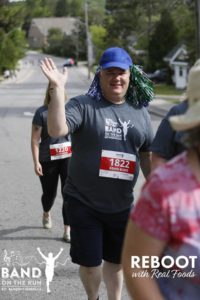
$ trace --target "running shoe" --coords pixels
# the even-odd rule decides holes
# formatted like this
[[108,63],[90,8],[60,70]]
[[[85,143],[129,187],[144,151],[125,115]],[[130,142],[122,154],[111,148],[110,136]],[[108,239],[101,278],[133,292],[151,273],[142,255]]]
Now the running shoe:
[[68,243],[70,243],[71,242],[70,233],[64,232],[63,236],[63,240]]
[[43,215],[42,224],[43,222],[43,227],[47,229],[51,229],[52,227],[52,222],[51,217],[52,216],[48,215],[49,216]]

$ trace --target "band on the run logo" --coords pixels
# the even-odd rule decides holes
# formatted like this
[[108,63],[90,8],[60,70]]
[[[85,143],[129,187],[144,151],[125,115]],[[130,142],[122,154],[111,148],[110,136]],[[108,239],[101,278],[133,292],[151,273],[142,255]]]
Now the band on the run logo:
[[63,262],[59,262],[58,258],[61,254],[63,252],[63,248],[60,248],[60,250],[55,256],[52,252],[46,253],[42,252],[38,246],[37,251],[37,256],[22,256],[19,251],[10,251],[10,254],[5,248],[1,255],[0,261],[1,271],[1,278],[0,287],[1,291],[42,291],[42,276],[45,275],[46,287],[46,292],[50,294],[50,284],[53,280],[54,274],[54,269],[60,265],[63,266],[69,261],[69,258],[62,259]]

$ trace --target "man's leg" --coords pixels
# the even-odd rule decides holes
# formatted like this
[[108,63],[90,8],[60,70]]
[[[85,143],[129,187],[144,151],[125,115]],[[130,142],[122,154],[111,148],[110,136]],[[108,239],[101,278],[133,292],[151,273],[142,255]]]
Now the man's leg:
[[101,282],[102,274],[102,270],[101,266],[95,267],[88,267],[80,266],[79,272],[80,276],[82,282],[86,292],[89,300],[94,300],[98,299],[99,291],[99,287]]
[[103,241],[103,258],[104,262],[103,269],[103,278],[106,285],[107,290],[108,300],[120,300],[122,291],[123,280],[123,276],[121,262],[121,253],[124,237],[125,230],[129,214],[129,209],[118,213],[112,214],[106,214],[104,219],[105,223]]
[[86,292],[89,300],[98,300],[98,292],[102,277],[102,269],[101,265],[102,261],[102,252],[103,244],[102,246],[103,236],[103,226],[99,216],[100,214],[75,198],[70,196],[71,195],[66,195],[67,199],[67,206],[71,231],[71,244],[70,253],[72,260],[72,262],[78,264],[80,267],[79,274],[80,272],[80,278],[82,282]]
[[103,267],[103,277],[107,290],[108,300],[119,300],[121,299],[121,295],[123,282],[123,277],[122,268],[121,264],[116,264],[108,262],[105,261]]

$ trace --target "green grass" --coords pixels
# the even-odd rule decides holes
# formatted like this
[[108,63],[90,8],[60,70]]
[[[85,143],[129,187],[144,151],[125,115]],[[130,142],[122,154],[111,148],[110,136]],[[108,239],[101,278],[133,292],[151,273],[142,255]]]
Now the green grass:
[[164,84],[155,84],[154,87],[154,91],[156,95],[168,95],[166,96],[175,95],[179,96],[181,95],[186,91],[184,90],[179,90],[174,87],[176,86]]
[[185,99],[186,99],[185,92],[185,90],[181,90],[174,88],[176,87],[172,85],[162,84],[158,84],[154,85],[154,90],[155,96],[157,96],[161,95],[162,99],[169,101],[175,103],[173,104],[179,103]]

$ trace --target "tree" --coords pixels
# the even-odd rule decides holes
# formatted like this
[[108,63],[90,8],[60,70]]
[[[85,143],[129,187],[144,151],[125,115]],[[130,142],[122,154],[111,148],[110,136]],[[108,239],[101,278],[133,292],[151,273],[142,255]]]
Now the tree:
[[179,41],[184,41],[185,45],[186,44],[189,56],[189,60],[190,64],[193,64],[196,58],[196,42],[197,44],[196,37],[196,33],[195,12],[195,7],[193,2],[193,5],[189,3],[189,4],[184,6],[182,5],[178,6],[174,11],[173,9],[172,15],[176,28]]
[[76,63],[78,59],[78,55],[77,50],[78,52],[77,43],[77,36],[74,34],[73,36],[69,36],[65,35],[63,36],[62,47],[62,56],[65,57],[71,57],[75,58]]
[[82,14],[83,6],[83,1],[81,0],[72,0],[70,3],[70,15],[73,17],[78,17]]
[[[186,44],[189,51],[190,60],[193,62],[195,58],[195,32],[196,28],[195,19],[195,9],[194,0],[125,0],[121,1],[111,0],[87,0],[88,6],[88,21],[97,58],[102,49],[111,46],[120,46],[128,50],[135,60],[134,53],[136,53],[135,49],[150,51],[148,59],[150,68],[154,68],[159,65],[163,65],[162,56],[172,49],[176,40],[177,43],[183,40]],[[32,18],[54,16],[75,16],[79,18],[80,22],[75,35],[71,38],[57,35],[67,49],[67,53],[72,52],[76,50],[76,56],[81,56],[81,59],[85,59],[86,38],[84,22],[84,4],[86,0],[27,0],[23,2],[10,2],[6,0],[0,0],[0,26],[6,34],[16,28],[21,28],[22,24],[24,29],[28,32]],[[170,16],[173,21],[170,21],[166,27],[162,26],[161,18],[163,18],[163,10],[170,12]],[[177,37],[174,39],[175,35],[171,33],[176,28]],[[167,44],[165,39],[169,38],[167,30],[170,32],[170,38]],[[55,45],[58,43],[54,34],[51,38],[55,39]],[[56,45],[54,50],[58,52]],[[146,60],[146,56],[144,56],[144,63]],[[161,25],[161,29],[157,28]]]
[[14,5],[16,6],[7,5],[3,5],[0,10],[0,28],[2,28],[3,29],[5,33],[7,33],[12,30],[12,29],[21,27],[22,23],[23,23],[24,13],[24,9],[20,6]]
[[48,0],[44,1],[45,0],[26,0],[25,4],[26,12],[26,18],[30,18],[30,19],[34,17],[34,18],[39,17],[46,17],[50,16],[52,12],[51,12]]
[[47,43],[48,43],[47,47],[45,47],[45,52],[51,54],[57,55],[58,56],[62,56],[62,50],[63,46],[62,46],[64,34],[63,33],[60,28],[53,28],[49,30],[47,39]]
[[58,17],[66,16],[70,15],[70,5],[68,1],[69,0],[58,0],[58,1],[55,8],[55,16]]
[[104,0],[97,0],[99,1],[94,0],[90,0],[89,2],[88,0],[88,14],[89,24],[92,25],[102,25],[103,27],[105,15],[105,5]]
[[20,59],[25,55],[25,35],[20,29],[16,29],[11,32],[7,34],[4,33],[2,29],[0,32],[0,37],[1,41],[0,48],[0,58],[1,56],[0,65],[0,70],[1,74],[5,69],[15,69],[18,61]]
[[0,38],[1,42],[0,45],[0,72],[2,73],[4,69],[15,69],[17,64],[18,60],[22,58],[25,52],[26,42],[24,33],[21,28],[23,22],[24,14],[24,10],[21,4],[16,5],[12,5],[8,3],[6,4],[1,1],[0,6],[1,6],[0,13]]
[[132,41],[135,35],[135,29],[137,25],[137,19],[138,19],[136,14],[137,8],[139,1],[125,0],[119,3],[118,1],[110,0],[106,0],[106,11],[107,17],[106,15],[105,25],[107,29],[108,33],[106,42],[107,46],[111,46],[116,45],[121,46],[127,49],[132,43]]
[[149,68],[153,70],[161,68],[162,68],[167,65],[166,64],[163,60],[164,57],[176,46],[178,41],[177,36],[176,28],[175,28],[173,20],[168,10],[163,10],[161,14],[161,19],[157,22],[154,33],[152,35],[150,39],[149,46]]
[[103,51],[105,50],[106,46],[106,45],[105,41],[107,36],[107,32],[105,28],[99,25],[91,25],[90,28],[90,32],[91,30],[93,44],[94,48],[95,58],[96,64],[99,61],[100,57],[101,56]]

